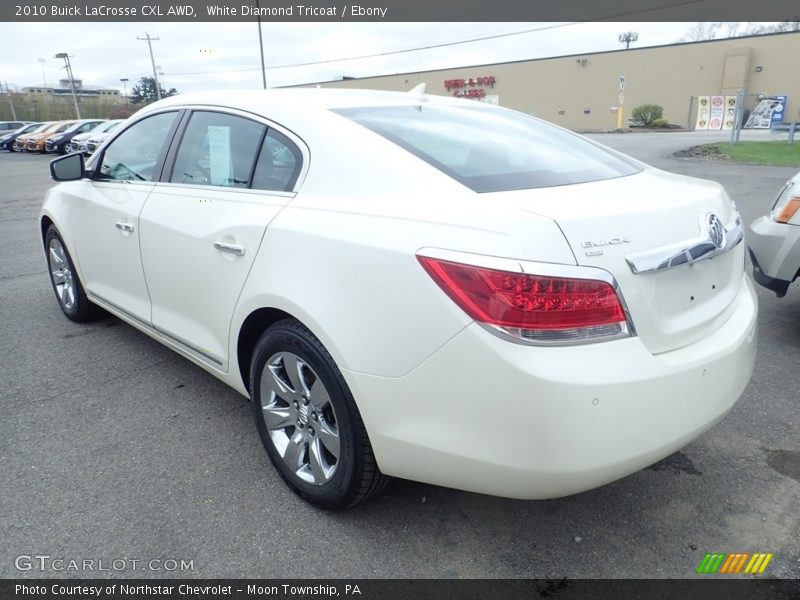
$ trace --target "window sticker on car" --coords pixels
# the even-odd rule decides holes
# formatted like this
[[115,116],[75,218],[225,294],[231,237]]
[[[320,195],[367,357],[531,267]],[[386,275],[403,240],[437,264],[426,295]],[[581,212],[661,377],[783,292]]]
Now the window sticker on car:
[[215,185],[225,185],[231,180],[231,156],[230,133],[230,127],[222,126],[208,126],[208,139],[211,183]]

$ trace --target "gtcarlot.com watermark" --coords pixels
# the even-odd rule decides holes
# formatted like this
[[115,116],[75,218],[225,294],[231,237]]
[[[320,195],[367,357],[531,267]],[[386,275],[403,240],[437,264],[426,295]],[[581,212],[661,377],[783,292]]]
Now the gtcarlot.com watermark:
[[78,558],[58,557],[42,554],[22,554],[15,557],[14,566],[19,571],[50,572],[148,572],[194,572],[194,560],[178,559],[144,559],[124,557],[120,558]]

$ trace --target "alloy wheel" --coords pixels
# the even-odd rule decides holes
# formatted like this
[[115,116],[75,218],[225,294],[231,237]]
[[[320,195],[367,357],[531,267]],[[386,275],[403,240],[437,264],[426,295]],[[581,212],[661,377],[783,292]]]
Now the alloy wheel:
[[67,258],[66,253],[60,240],[54,237],[50,240],[48,250],[48,259],[51,277],[58,297],[65,309],[70,310],[74,307],[76,299],[76,293],[74,277]]
[[322,485],[330,481],[336,472],[341,451],[341,443],[336,415],[330,396],[322,381],[308,363],[292,352],[283,351],[273,354],[265,363],[261,379],[261,412],[267,432],[277,452],[291,472],[304,482],[316,485]]

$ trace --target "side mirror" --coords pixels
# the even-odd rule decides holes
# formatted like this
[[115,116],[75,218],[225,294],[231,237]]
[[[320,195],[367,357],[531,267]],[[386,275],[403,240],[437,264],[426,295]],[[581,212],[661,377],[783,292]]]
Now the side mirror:
[[51,177],[56,181],[67,181],[80,180],[86,176],[85,166],[82,154],[78,153],[74,153],[55,159],[50,162],[50,167]]

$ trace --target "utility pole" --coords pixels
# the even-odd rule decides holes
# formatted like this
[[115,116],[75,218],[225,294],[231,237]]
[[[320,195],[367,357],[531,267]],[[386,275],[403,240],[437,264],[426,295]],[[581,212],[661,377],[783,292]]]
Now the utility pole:
[[137,40],[143,41],[147,41],[149,49],[150,56],[153,73],[153,79],[155,84],[156,90],[157,99],[160,100],[162,99],[159,81],[156,68],[151,41],[157,41],[161,38],[156,37],[152,37],[146,32],[146,37],[137,37]]
[[259,39],[260,57],[261,61],[262,75],[262,79],[263,89],[267,90],[266,74],[265,61],[263,43],[261,24],[260,15],[260,1],[256,0],[257,12],[257,20]]
[[80,109],[78,103],[74,82],[73,74],[71,69],[71,65],[68,54],[64,52],[55,55],[54,58],[59,58],[65,60],[65,67],[67,71],[73,98],[77,119],[81,119]]
[[[10,89],[9,88],[7,82],[4,82],[5,84],[6,93],[8,97],[9,102],[12,114],[12,120],[16,121],[18,119],[17,118]],[[0,88],[1,92],[2,88]]]

